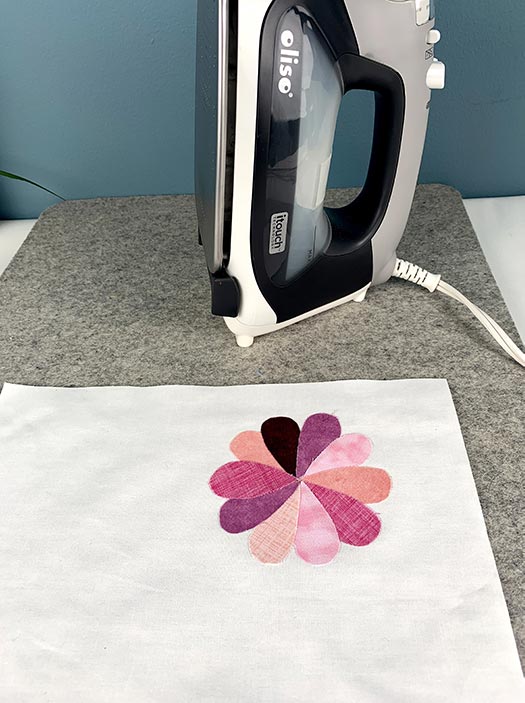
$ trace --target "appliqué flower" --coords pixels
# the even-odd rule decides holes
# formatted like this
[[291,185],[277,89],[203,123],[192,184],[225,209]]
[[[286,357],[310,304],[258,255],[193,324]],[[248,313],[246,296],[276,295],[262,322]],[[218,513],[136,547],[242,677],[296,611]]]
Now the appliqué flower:
[[220,511],[220,524],[229,534],[253,530],[248,543],[253,556],[263,563],[278,563],[284,561],[294,545],[299,557],[310,564],[327,564],[335,558],[342,543],[361,547],[371,544],[378,536],[381,529],[380,517],[366,505],[383,501],[388,497],[391,487],[391,478],[383,469],[363,466],[372,451],[372,443],[366,436],[359,434],[342,435],[339,420],[331,414],[316,414],[308,417],[301,430],[293,419],[285,417],[270,418],[264,422],[260,432],[246,431],[236,436],[229,447],[239,461],[224,464],[210,478],[210,486],[215,494],[228,499]]

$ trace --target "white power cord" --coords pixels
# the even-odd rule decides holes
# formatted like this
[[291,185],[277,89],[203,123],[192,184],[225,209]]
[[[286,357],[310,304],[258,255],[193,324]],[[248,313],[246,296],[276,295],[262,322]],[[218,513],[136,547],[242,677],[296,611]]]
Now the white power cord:
[[431,292],[438,291],[459,302],[466,306],[488,331],[500,346],[512,359],[525,368],[525,355],[504,330],[487,314],[470,301],[461,293],[450,285],[443,281],[440,275],[433,274],[412,263],[398,259],[396,265],[393,276],[410,282],[425,288]]

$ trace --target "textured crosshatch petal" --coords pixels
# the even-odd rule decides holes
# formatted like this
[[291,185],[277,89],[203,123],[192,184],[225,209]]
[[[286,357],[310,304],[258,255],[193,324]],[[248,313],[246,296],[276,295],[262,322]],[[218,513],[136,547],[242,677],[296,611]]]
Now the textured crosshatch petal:
[[229,498],[246,499],[258,497],[275,491],[297,481],[294,477],[288,474],[281,469],[253,462],[241,461],[226,464],[219,468],[210,479],[210,487],[218,496]]
[[309,563],[317,565],[327,564],[333,560],[339,551],[340,547],[340,539],[334,523],[323,506],[307,486],[303,483],[301,484],[299,513],[295,547],[300,558]]
[[295,475],[297,452],[300,430],[298,425],[293,419],[286,417],[276,417],[268,419],[264,422],[261,428],[261,433],[267,447],[279,464],[290,474]]
[[313,461],[305,474],[308,475],[324,470],[349,466],[361,465],[369,457],[372,450],[372,443],[366,436],[359,434],[346,434],[335,440]]
[[277,461],[266,446],[261,433],[256,431],[246,431],[237,435],[231,442],[230,447],[233,454],[241,461],[251,461],[282,469]]
[[296,475],[299,477],[303,476],[313,461],[336,439],[340,437],[341,433],[341,426],[338,418],[333,415],[322,413],[309,416],[303,426],[300,434],[297,455],[297,466]]
[[367,546],[377,538],[381,530],[381,521],[377,514],[361,502],[351,497],[323,487],[309,484],[310,489],[329,514],[333,521],[342,542],[355,546]]
[[220,513],[220,524],[227,532],[236,534],[242,532],[252,529],[262,522],[266,520],[278,510],[299,487],[298,482],[294,482],[277,491],[255,498],[245,500],[239,499],[232,499],[227,501],[222,507]]
[[249,542],[252,555],[263,563],[274,564],[282,562],[288,555],[294,543],[297,529],[300,496],[300,492],[298,489],[273,515],[255,528],[251,534]]
[[330,469],[308,476],[308,483],[326,487],[352,497],[364,503],[377,503],[385,500],[389,495],[391,488],[391,479],[388,473],[382,469],[361,466]]

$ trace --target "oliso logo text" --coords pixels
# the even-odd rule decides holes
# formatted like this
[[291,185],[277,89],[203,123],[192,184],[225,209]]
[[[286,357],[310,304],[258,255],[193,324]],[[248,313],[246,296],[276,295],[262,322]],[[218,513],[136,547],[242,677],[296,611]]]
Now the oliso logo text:
[[292,48],[295,41],[294,33],[288,29],[282,32],[280,39],[281,44],[280,53],[280,58],[279,73],[281,77],[278,84],[279,91],[293,99],[292,82],[294,67],[299,64],[300,56],[300,52]]

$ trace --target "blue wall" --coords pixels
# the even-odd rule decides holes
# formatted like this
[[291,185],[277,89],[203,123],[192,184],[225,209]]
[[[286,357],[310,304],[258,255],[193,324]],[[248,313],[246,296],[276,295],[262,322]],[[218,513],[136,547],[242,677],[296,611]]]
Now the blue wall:
[[[0,50],[0,169],[18,172],[70,198],[114,195],[192,192],[193,173],[194,24],[197,0],[45,0],[19,0],[3,5]],[[437,55],[448,63],[448,91],[434,95],[430,129],[421,180],[451,183],[466,196],[525,194],[525,3],[521,0],[467,0],[461,3],[438,1],[439,27],[444,35]],[[365,110],[352,110],[346,103],[340,122],[331,185],[355,185],[364,162],[366,148],[350,158],[345,147],[367,132],[363,126]],[[0,179],[0,218],[35,217],[55,200],[29,186]]]

